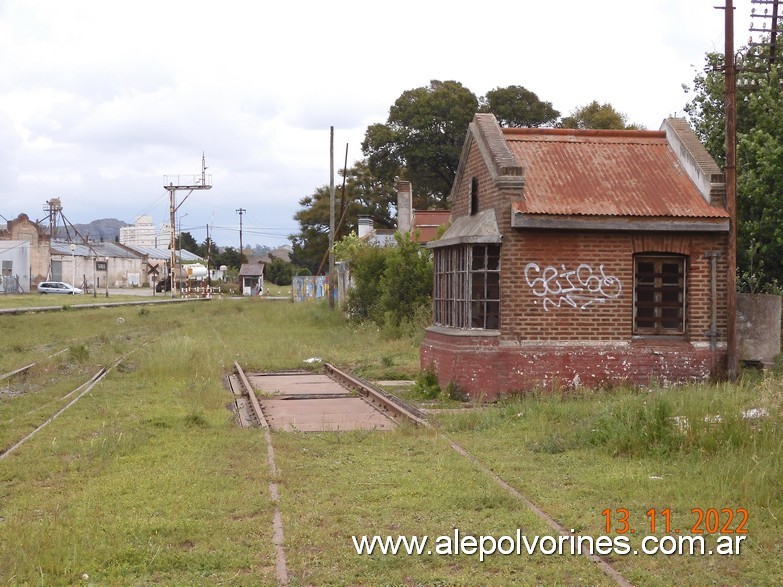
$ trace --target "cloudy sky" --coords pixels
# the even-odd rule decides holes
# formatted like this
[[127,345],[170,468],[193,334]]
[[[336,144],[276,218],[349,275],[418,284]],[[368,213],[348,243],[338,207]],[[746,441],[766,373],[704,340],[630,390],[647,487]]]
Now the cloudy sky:
[[[181,0],[0,0],[0,215],[10,220],[23,212],[34,219],[43,218],[45,201],[61,197],[64,215],[74,224],[108,217],[130,222],[139,214],[151,214],[157,224],[168,220],[168,195],[163,185],[165,175],[198,176],[204,152],[213,189],[195,192],[180,206],[181,225],[201,242],[210,223],[217,244],[239,246],[239,209],[243,207],[244,243],[280,246],[298,229],[293,217],[300,198],[329,183],[330,126],[335,128],[335,169],[342,168],[347,144],[349,164],[362,157],[360,145],[369,124],[385,122],[390,105],[406,90],[429,85],[430,80],[456,80],[479,96],[496,87],[522,85],[566,115],[594,100],[610,103],[632,121],[656,130],[665,116],[680,114],[688,98],[681,85],[690,85],[707,52],[723,51],[724,11],[713,8],[724,0],[559,0],[485,0],[467,11],[465,4],[415,0],[373,2],[348,0],[283,2]],[[751,0],[735,0],[736,47],[748,41]]]

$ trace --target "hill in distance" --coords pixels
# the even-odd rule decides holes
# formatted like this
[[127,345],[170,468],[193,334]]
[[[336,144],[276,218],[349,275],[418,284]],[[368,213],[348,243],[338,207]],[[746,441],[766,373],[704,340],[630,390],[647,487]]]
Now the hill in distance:
[[[119,238],[120,227],[129,226],[126,222],[113,218],[106,218],[91,221],[90,223],[84,224],[74,223],[73,225],[81,236],[93,241],[114,241]],[[62,227],[58,227],[57,234],[59,238],[65,238],[67,235],[66,229]],[[68,230],[72,235],[73,229],[69,225]]]

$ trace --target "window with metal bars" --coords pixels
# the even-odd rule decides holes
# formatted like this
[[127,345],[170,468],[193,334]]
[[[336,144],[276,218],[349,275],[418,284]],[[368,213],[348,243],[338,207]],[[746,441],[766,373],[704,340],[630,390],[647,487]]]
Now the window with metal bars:
[[634,258],[634,334],[647,335],[681,335],[685,333],[686,325],[686,298],[685,283],[687,262],[685,256],[639,255]]
[[434,289],[434,321],[435,325],[459,328],[492,329],[499,329],[499,295],[500,245],[458,245],[436,249],[434,257],[435,272]]

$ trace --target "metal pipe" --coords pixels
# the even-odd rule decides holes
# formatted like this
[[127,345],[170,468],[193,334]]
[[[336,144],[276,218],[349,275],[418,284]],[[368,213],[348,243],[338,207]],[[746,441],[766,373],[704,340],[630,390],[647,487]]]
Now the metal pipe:
[[718,375],[717,364],[717,338],[718,334],[717,329],[717,258],[720,253],[716,252],[708,252],[704,255],[710,259],[710,300],[711,316],[710,329],[707,334],[710,340],[711,360],[711,376],[714,380]]

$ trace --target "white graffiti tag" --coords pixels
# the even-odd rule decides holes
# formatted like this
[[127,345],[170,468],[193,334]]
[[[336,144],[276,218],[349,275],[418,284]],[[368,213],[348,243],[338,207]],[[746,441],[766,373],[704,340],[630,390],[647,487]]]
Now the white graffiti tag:
[[548,311],[550,307],[559,308],[564,304],[583,310],[595,303],[604,303],[608,300],[617,298],[621,295],[622,285],[619,279],[605,274],[603,265],[599,266],[598,272],[594,271],[590,265],[582,263],[574,270],[567,270],[564,264],[559,271],[555,266],[547,266],[542,269],[538,264],[531,262],[525,266],[524,274],[526,282],[534,296],[541,298],[544,310]]

